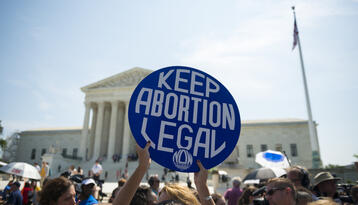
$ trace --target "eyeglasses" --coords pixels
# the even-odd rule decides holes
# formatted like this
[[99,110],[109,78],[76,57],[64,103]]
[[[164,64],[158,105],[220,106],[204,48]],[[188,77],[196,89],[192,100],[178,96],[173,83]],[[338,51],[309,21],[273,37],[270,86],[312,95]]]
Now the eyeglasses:
[[270,190],[266,190],[266,195],[272,195],[278,190],[283,190],[286,188],[271,188]]

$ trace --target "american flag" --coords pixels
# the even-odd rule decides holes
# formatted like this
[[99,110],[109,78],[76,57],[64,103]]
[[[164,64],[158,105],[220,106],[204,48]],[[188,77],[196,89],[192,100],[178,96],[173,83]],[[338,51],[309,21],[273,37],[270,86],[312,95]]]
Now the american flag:
[[296,20],[295,18],[294,25],[294,29],[293,36],[294,40],[293,43],[293,47],[292,49],[293,51],[296,46],[298,42],[298,30],[296,22]]

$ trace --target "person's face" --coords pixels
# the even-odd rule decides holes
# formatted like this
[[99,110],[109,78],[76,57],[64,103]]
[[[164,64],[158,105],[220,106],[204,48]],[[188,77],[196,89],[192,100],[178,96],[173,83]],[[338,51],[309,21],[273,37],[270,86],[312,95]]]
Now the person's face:
[[287,178],[296,186],[301,186],[301,178],[300,180],[299,175],[298,173],[294,171],[290,171],[289,173],[288,171]]
[[61,195],[58,199],[56,203],[56,205],[74,205],[76,204],[75,197],[76,194],[75,189],[73,185],[71,185],[66,192]]
[[319,190],[321,193],[321,194],[325,193],[329,195],[327,196],[333,197],[333,196],[336,192],[337,187],[336,186],[336,181],[334,180],[327,180],[329,181],[324,181],[319,184],[318,186]]
[[86,185],[83,185],[82,188],[82,192],[86,197],[87,195],[87,197],[93,193],[95,186],[94,184],[90,184]]
[[287,194],[291,194],[292,193],[288,192],[287,188],[277,188],[270,185],[268,185],[267,188],[266,194],[265,198],[268,200],[270,205],[285,205],[289,204],[289,201],[287,199]]
[[155,177],[154,180],[153,186],[152,187],[157,190],[159,189],[160,182],[159,178]]
[[167,201],[165,200],[170,200],[171,198],[165,191],[161,191],[159,194],[159,197],[158,202]]

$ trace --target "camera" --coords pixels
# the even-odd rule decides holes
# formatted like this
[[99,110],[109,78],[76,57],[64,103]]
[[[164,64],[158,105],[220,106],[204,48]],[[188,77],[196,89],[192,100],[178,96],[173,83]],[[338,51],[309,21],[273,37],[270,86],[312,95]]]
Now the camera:
[[[264,186],[260,188],[254,192],[253,191],[253,196],[256,197],[257,197],[259,198],[256,198],[253,200],[253,204],[256,205],[269,205],[269,203],[266,199],[266,198],[262,196],[265,193],[266,187],[267,186]],[[257,196],[261,196],[262,197],[259,197]]]

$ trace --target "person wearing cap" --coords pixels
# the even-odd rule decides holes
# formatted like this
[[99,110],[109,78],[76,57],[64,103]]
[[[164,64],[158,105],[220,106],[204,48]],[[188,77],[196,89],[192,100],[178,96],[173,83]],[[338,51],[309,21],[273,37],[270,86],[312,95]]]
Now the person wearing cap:
[[12,184],[11,183],[10,193],[11,191],[10,196],[7,202],[6,203],[6,204],[11,205],[22,205],[22,201],[23,201],[22,195],[19,189],[21,185],[18,181],[17,181]]
[[240,187],[241,183],[241,179],[240,177],[236,177],[232,179],[233,188],[229,188],[228,191],[227,189],[224,195],[225,200],[228,202],[228,205],[236,205],[238,201],[238,200],[242,194],[243,191],[242,190]]
[[329,172],[319,172],[314,178],[313,190],[315,193],[317,197],[328,197],[334,200],[335,202],[340,203],[341,203],[340,199],[338,198],[336,182],[342,178],[339,178],[335,177]]
[[82,181],[81,187],[82,191],[79,197],[80,202],[79,205],[87,205],[98,204],[98,201],[93,196],[96,186],[96,185],[95,181],[91,178],[87,178]]

